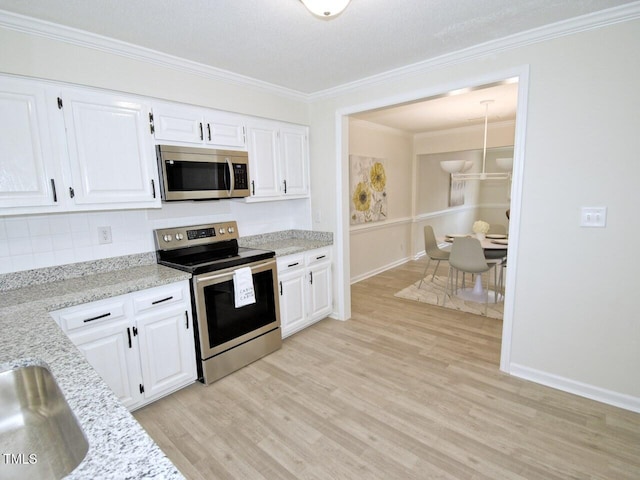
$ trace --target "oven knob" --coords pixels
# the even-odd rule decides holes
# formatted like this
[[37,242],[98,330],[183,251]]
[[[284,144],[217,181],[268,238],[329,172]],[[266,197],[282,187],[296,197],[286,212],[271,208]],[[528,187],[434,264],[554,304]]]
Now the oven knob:
[[163,238],[165,242],[171,242],[172,240],[172,236],[168,234],[166,236],[165,234]]
[[224,233],[225,235],[225,230],[224,228],[220,228],[219,230],[219,234],[223,235]]
[[178,232],[175,236],[176,240],[180,241],[181,239],[182,241],[184,237],[183,234],[179,233]]
[[234,233],[234,228],[232,227],[228,227],[227,231],[231,234]]

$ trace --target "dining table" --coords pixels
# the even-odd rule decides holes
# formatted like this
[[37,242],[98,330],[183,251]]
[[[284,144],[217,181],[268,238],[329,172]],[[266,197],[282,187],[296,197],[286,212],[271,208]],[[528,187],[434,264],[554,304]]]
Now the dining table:
[[[496,269],[505,260],[508,247],[508,236],[500,234],[487,234],[481,238],[474,234],[449,234],[442,238],[437,239],[444,250],[449,249],[456,237],[473,237],[478,239],[484,251],[490,250],[495,251],[505,251],[505,258],[487,259],[488,264],[494,263]],[[457,289],[455,295],[465,300],[472,301],[478,303],[483,303],[488,300],[497,303],[500,294],[497,290],[494,279],[494,286],[495,290],[490,290],[487,292],[482,284],[482,275],[476,275],[474,284],[472,288],[465,288]]]

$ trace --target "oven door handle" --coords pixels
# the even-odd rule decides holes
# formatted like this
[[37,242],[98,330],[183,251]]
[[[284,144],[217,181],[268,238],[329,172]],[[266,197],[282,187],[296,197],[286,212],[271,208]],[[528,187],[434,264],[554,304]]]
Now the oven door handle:
[[[196,282],[199,283],[206,282],[231,275],[233,275],[233,271],[228,271],[225,273],[217,274],[200,277],[198,275],[196,278]],[[251,266],[252,272],[255,270],[273,263],[273,260],[254,265]],[[239,265],[238,268],[242,268],[242,265]]]
[[227,156],[226,160],[229,172],[230,183],[228,191],[228,197],[232,197],[234,191],[235,181],[235,175],[233,169],[233,165],[231,159]]

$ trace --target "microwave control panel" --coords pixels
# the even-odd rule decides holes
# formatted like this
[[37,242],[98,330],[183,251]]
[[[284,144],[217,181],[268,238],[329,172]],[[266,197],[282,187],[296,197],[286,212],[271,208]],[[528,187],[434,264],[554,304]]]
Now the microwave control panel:
[[239,164],[233,163],[234,176],[235,180],[234,189],[241,190],[245,190],[249,188],[248,181],[248,175],[247,164]]

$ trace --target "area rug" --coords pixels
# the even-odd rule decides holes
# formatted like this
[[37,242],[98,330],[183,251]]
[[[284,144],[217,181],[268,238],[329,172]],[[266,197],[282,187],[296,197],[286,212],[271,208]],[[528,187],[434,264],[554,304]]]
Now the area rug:
[[[394,294],[397,297],[429,304],[433,305],[442,306],[447,278],[442,276],[436,276],[432,282],[430,274],[422,282],[421,288],[417,288],[421,281],[417,281],[413,284]],[[470,301],[462,299],[454,295],[448,294],[444,307],[468,313],[480,315],[484,315],[484,304]],[[492,318],[503,319],[504,304],[502,300],[495,303],[491,300],[487,306],[487,316]]]

